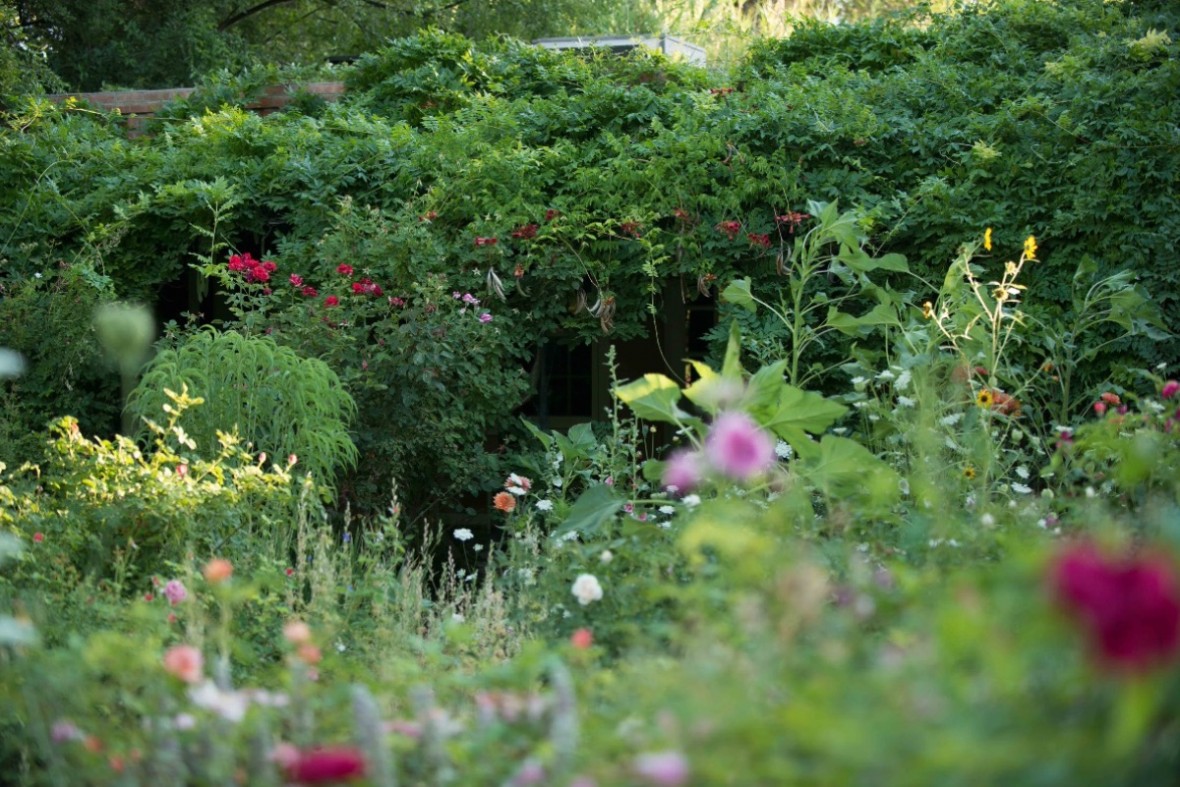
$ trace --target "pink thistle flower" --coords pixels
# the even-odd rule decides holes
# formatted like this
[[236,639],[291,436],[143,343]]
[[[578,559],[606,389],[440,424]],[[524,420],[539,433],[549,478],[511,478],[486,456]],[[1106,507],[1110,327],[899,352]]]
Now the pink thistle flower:
[[1174,380],[1169,380],[1164,385],[1161,391],[1161,397],[1165,399],[1170,399],[1176,396],[1180,391],[1180,381]]
[[688,783],[690,773],[688,759],[681,753],[677,751],[667,751],[641,754],[634,761],[633,767],[634,773],[648,784],[658,787],[678,787]]
[[1076,619],[1089,636],[1091,647],[1101,663],[1115,670],[1142,672],[1174,660],[1180,655],[1180,590],[1171,566],[1162,559],[1128,555],[1119,560],[1105,555],[1090,543],[1074,544],[1058,557],[1051,569],[1051,585],[1058,602]]
[[479,322],[486,324],[491,322],[493,320],[493,316],[489,312],[485,312],[479,315]]
[[1101,401],[1093,403],[1093,408],[1095,413],[1100,416],[1104,415],[1107,409],[1107,405]]
[[746,414],[741,412],[726,412],[715,418],[705,442],[705,452],[711,466],[724,475],[739,481],[748,481],[771,467],[775,463],[774,440]]
[[169,600],[170,604],[174,606],[184,601],[187,597],[187,591],[181,580],[173,579],[166,584],[163,592],[166,598]]
[[42,543],[44,540],[44,534],[40,532],[36,532],[31,539],[36,543]]
[[679,493],[688,493],[700,484],[702,476],[702,464],[701,457],[698,453],[687,451],[680,451],[672,454],[666,461],[661,481],[663,485],[667,490]]
[[200,682],[203,672],[203,657],[200,650],[190,645],[181,644],[172,647],[164,653],[163,662],[165,670],[172,675],[187,683],[194,684]]

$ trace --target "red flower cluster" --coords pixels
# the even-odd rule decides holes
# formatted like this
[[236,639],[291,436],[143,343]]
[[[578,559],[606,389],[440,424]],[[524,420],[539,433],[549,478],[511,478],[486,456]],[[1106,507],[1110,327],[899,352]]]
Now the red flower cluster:
[[369,278],[366,277],[357,282],[353,282],[351,286],[353,294],[365,294],[375,296],[379,296],[383,295],[383,289]]
[[788,234],[793,234],[803,221],[811,218],[810,214],[799,212],[788,212],[785,214],[776,216],[776,222],[781,226],[786,226]]
[[536,237],[539,227],[536,223],[530,223],[519,227],[512,231],[511,236],[517,239],[532,239]]
[[339,300],[337,296],[333,295],[330,295],[325,298],[324,303],[324,308],[330,308],[338,306]]
[[770,234],[747,233],[747,237],[751,244],[766,249],[770,248],[771,242],[769,235]]
[[301,291],[302,295],[306,297],[318,297],[318,291],[314,287],[310,286],[304,286]]
[[364,777],[366,765],[363,753],[357,749],[346,747],[338,747],[311,750],[300,752],[284,766],[288,782],[304,784],[315,784],[354,780]]
[[498,239],[494,237],[487,237],[477,236],[474,242],[476,247],[494,246],[498,243]]
[[621,230],[626,234],[630,235],[635,238],[641,237],[639,230],[641,226],[640,222],[632,221],[621,222]]
[[562,215],[561,212],[555,209],[547,209],[545,213],[545,221],[550,222]]
[[431,222],[438,218],[438,213],[432,210],[431,210],[418,217],[420,222]]
[[1058,601],[1084,628],[1097,655],[1104,664],[1114,669],[1141,672],[1175,659],[1180,653],[1180,590],[1170,565],[1164,559],[1132,556],[1117,559],[1109,557],[1090,544],[1073,545],[1057,559],[1052,569],[1052,585]]
[[263,283],[269,281],[270,274],[277,270],[277,265],[272,261],[259,261],[253,258],[249,252],[244,254],[231,256],[227,267],[232,272],[245,273],[245,281]]
[[741,222],[735,220],[718,222],[715,228],[719,231],[725,233],[731,241],[737,237],[741,230],[742,226]]
[[304,281],[300,275],[296,274],[291,274],[289,277],[289,281],[292,286],[297,287],[301,287],[304,285]]
[[336,270],[338,274],[345,276],[350,276],[354,273],[354,268],[350,265],[346,263],[342,263],[337,266]]

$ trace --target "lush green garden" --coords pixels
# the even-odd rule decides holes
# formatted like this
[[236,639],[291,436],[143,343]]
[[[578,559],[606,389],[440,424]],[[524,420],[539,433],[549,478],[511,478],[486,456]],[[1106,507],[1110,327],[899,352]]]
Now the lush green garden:
[[[0,766],[15,783],[42,784],[919,784],[1175,784],[1180,757],[1180,270],[1174,263],[1180,228],[1180,14],[1169,2],[1005,1],[854,24],[799,23],[789,38],[757,42],[733,71],[704,71],[655,55],[560,54],[505,40],[481,43],[434,29],[396,40],[338,71],[349,91],[333,104],[309,95],[265,118],[241,108],[261,88],[323,75],[268,66],[211,78],[130,138],[122,119],[77,102],[8,97],[0,148],[0,522]],[[591,344],[600,348],[611,401],[593,422],[551,432],[529,419],[546,383],[541,358]],[[656,350],[691,309],[712,315],[691,356],[632,373],[611,345],[646,339]]]

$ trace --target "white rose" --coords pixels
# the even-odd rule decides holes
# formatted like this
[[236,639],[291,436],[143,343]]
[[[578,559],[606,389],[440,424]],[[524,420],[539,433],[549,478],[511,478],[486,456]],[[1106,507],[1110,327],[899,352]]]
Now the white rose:
[[584,606],[602,599],[603,595],[602,587],[596,577],[590,574],[582,574],[578,576],[573,584],[572,592],[578,600],[580,604]]

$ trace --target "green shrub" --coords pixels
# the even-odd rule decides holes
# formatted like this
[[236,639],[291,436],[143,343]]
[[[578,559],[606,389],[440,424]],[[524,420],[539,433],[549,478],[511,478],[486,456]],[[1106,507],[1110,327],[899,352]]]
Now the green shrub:
[[348,433],[349,421],[355,416],[356,406],[334,371],[321,360],[305,357],[265,336],[244,336],[234,331],[221,332],[209,327],[178,339],[174,347],[163,347],[145,369],[129,400],[128,409],[140,419],[150,419],[160,412],[170,412],[172,393],[185,390],[203,405],[185,410],[179,423],[198,447],[196,455],[211,458],[223,449],[218,445],[218,433],[234,431],[254,450],[261,450],[283,462],[296,462],[327,489],[331,489],[338,474],[356,462],[358,452]]

